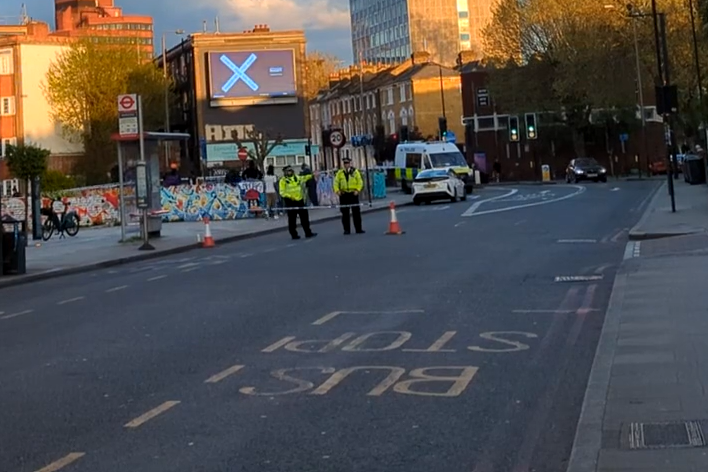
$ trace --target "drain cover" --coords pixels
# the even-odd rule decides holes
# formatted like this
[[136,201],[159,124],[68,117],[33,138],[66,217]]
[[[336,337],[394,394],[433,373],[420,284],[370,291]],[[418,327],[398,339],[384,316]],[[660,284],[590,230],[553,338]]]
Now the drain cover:
[[604,279],[602,275],[594,275],[590,276],[556,276],[554,280],[556,282],[576,282],[595,281]]
[[702,447],[706,446],[706,443],[700,422],[696,421],[684,421],[680,422],[642,423],[631,423],[629,426],[629,449],[637,449],[676,448]]

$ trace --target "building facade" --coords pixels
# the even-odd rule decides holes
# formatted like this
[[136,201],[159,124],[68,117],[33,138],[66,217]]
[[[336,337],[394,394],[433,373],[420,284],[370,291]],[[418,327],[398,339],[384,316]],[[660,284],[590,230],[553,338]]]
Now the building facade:
[[72,37],[89,37],[95,41],[110,44],[128,44],[135,45],[137,54],[146,59],[152,59],[154,52],[153,40],[154,42],[153,21],[151,17],[139,15],[125,15],[120,7],[116,7],[113,0],[55,0],[55,31],[52,35]]
[[350,0],[352,43],[355,59],[372,63],[380,63],[394,64],[403,62],[415,51],[426,51],[430,53],[434,61],[449,66],[454,65],[460,51],[471,50],[481,59],[483,53],[482,42],[484,29],[491,20],[496,0]]
[[194,172],[202,172],[211,167],[232,166],[238,163],[237,140],[243,140],[252,129],[274,138],[281,137],[283,144],[274,148],[266,164],[272,163],[277,166],[303,164],[305,160],[309,129],[306,102],[304,98],[306,38],[303,31],[271,31],[266,25],[259,25],[252,30],[239,33],[199,33],[191,35],[166,53],[168,73],[175,79],[178,103],[171,113],[170,130],[192,134],[188,153],[192,158],[182,157]]

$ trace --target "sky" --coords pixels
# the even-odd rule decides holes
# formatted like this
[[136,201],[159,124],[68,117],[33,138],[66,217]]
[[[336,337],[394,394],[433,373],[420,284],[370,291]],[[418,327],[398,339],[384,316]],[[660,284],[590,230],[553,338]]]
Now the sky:
[[[241,31],[252,28],[256,24],[268,24],[271,29],[304,29],[307,35],[309,51],[315,50],[333,54],[346,62],[351,62],[352,58],[348,0],[202,0],[198,2],[166,0],[115,0],[117,6],[123,8],[124,14],[139,14],[153,16],[155,25],[155,38],[157,43],[163,32],[172,32],[179,29],[189,32],[200,32],[203,27],[203,20],[207,20],[209,30],[214,31],[214,20],[218,15],[221,31]],[[53,27],[53,0],[25,0],[28,15],[35,19],[48,22]],[[2,0],[0,8],[0,23],[15,23],[20,14],[22,2],[17,0]],[[173,34],[168,34],[168,45],[176,44],[179,38]]]

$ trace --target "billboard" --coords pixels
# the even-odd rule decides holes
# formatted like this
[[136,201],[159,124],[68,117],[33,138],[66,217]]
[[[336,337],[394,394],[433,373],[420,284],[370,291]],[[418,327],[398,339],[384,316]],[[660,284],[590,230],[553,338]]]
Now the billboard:
[[218,52],[208,52],[210,97],[213,106],[243,105],[254,104],[292,103],[297,100],[297,87],[295,73],[295,57],[293,48],[282,50],[265,50]]

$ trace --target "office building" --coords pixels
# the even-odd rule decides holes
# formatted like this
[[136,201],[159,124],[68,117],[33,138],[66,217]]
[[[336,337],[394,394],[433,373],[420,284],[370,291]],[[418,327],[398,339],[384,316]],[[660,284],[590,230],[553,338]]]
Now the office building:
[[355,61],[361,60],[371,63],[386,63],[395,64],[405,61],[413,51],[426,51],[430,53],[434,61],[447,65],[454,65],[460,51],[472,50],[480,59],[483,54],[482,42],[484,29],[492,19],[495,0],[350,0],[350,8],[353,52]]

